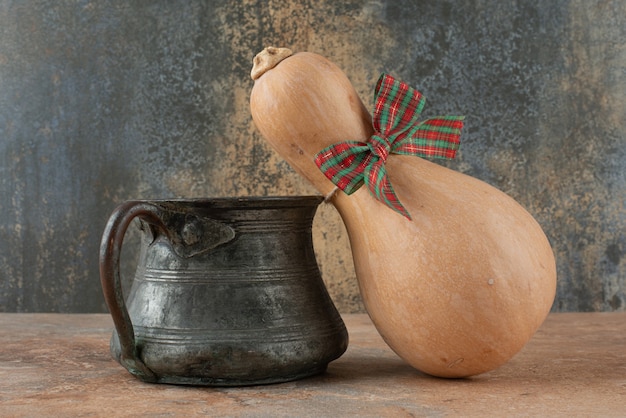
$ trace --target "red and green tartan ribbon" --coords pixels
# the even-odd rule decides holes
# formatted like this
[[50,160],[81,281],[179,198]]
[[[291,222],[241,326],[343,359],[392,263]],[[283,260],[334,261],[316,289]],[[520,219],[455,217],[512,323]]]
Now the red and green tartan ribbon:
[[385,161],[390,153],[450,159],[454,158],[459,147],[461,130],[463,126],[463,116],[441,116],[418,122],[418,118],[425,104],[425,98],[416,90],[387,74],[383,73],[379,79],[375,91],[375,105],[373,115],[373,127],[375,132],[366,142],[354,141],[345,141],[329,146],[316,155],[315,162],[322,172],[340,189],[349,195],[366,183],[370,192],[379,200],[410,220],[411,216],[399,200],[386,174]]

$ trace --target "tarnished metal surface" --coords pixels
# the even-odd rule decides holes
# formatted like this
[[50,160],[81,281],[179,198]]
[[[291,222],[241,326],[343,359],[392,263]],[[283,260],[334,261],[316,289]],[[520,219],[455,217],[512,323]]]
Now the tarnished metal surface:
[[[312,194],[313,190],[269,149],[250,119],[248,99],[252,83],[249,74],[254,54],[268,45],[285,45],[296,51],[309,50],[327,56],[344,69],[366,104],[371,105],[373,88],[381,71],[387,71],[424,92],[429,116],[453,112],[467,116],[459,158],[448,166],[484,180],[512,195],[538,219],[555,248],[559,279],[555,311],[626,309],[626,72],[626,1],[543,1],[486,0],[465,2],[434,0],[261,1],[189,0],[139,2],[27,0],[0,2],[0,311],[104,312],[106,308],[97,281],[96,251],[109,212],[123,200],[157,198]],[[345,231],[332,207],[322,205],[313,228],[317,257],[330,293],[341,312],[362,311]],[[130,252],[121,262],[131,277],[136,255]]]
[[[311,226],[316,209],[322,199],[318,197],[277,197],[159,201],[130,201],[119,206],[113,213],[103,235],[101,250],[101,276],[104,293],[116,327],[111,343],[112,355],[130,372],[146,382],[230,386],[282,382],[316,374],[325,370],[328,363],[342,355],[347,348],[348,338],[344,324],[326,290],[317,265],[312,245]],[[128,227],[134,219],[140,219],[143,233],[141,255],[128,300],[125,304],[118,267],[121,246]]]

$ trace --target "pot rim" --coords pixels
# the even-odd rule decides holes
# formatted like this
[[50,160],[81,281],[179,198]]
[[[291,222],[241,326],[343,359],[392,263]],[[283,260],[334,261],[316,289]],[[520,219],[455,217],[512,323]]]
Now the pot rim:
[[284,196],[280,195],[278,196],[252,196],[218,197],[186,198],[167,198],[145,199],[131,199],[126,202],[132,202],[154,204],[164,206],[183,204],[190,206],[208,208],[280,208],[310,206],[318,206],[325,198],[320,195],[298,195]]

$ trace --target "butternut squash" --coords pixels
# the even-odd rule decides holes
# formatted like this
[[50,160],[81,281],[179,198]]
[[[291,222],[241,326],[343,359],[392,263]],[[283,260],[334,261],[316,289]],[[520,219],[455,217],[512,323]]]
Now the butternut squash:
[[513,357],[530,339],[551,310],[556,288],[556,269],[553,253],[544,232],[532,216],[508,195],[479,180],[414,156],[391,154],[386,161],[387,173],[399,199],[413,217],[409,220],[378,201],[363,186],[350,196],[338,190],[314,163],[316,154],[330,145],[347,140],[366,141],[373,133],[371,117],[346,76],[337,66],[322,56],[307,52],[293,54],[287,48],[267,48],[255,57],[252,75],[255,80],[250,99],[253,120],[262,135],[286,161],[334,204],[347,228],[359,287],[367,312],[386,343],[403,359],[418,370],[435,376],[455,378],[480,374],[497,368]]

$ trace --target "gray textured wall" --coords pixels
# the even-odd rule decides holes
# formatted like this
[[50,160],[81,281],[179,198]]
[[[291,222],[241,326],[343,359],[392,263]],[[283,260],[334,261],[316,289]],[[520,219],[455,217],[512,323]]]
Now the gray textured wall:
[[[558,288],[554,311],[624,310],[626,302],[626,196],[626,2],[620,0],[536,1],[488,0],[463,1],[238,1],[0,1],[0,311],[105,312],[98,276],[97,255],[101,233],[112,208],[126,199],[250,195],[307,194],[315,192],[272,152],[255,129],[247,106],[252,82],[248,76],[253,55],[268,44],[322,53],[343,68],[368,106],[378,74],[386,70],[420,89],[429,100],[425,114],[458,113],[468,116],[460,156],[446,165],[491,183],[520,201],[540,221],[553,245],[558,263]],[[315,243],[325,280],[338,307],[344,312],[362,310],[344,232],[332,207],[322,207],[315,223]],[[135,238],[130,234],[124,270],[132,269]]]

